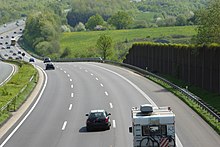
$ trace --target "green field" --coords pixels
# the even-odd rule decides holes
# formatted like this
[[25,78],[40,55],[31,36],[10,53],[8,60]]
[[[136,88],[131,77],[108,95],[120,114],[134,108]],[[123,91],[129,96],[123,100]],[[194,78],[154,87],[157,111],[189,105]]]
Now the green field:
[[[123,42],[127,41],[132,43],[135,42],[142,41],[140,42],[147,41],[152,41],[156,39],[164,39],[168,40],[173,43],[175,43],[175,41],[180,42],[183,40],[190,40],[192,36],[196,34],[196,32],[195,27],[191,26],[185,26],[183,27],[170,27],[148,28],[140,29],[118,30],[99,31],[81,32],[75,32],[63,33],[61,37],[61,47],[63,51],[66,47],[67,48],[71,49],[71,55],[67,56],[69,57],[94,57],[94,52],[96,52],[96,42],[100,35],[104,33],[108,35],[113,39],[113,43]],[[171,36],[182,36],[182,38],[175,38]]]

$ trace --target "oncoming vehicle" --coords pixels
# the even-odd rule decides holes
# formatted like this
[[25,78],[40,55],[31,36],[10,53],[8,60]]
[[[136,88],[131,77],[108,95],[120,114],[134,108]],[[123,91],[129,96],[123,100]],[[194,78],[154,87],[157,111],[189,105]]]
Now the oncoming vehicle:
[[54,70],[55,68],[54,64],[50,62],[51,63],[47,63],[45,69],[47,70],[51,69]]
[[104,110],[90,110],[92,111],[88,114],[85,115],[88,116],[86,123],[86,127],[87,131],[91,131],[95,129],[99,129],[97,130],[102,129],[109,130],[111,125],[110,119],[109,116],[110,115],[112,114],[108,113]]
[[129,132],[132,133],[133,131],[133,146],[136,147],[174,147],[176,146],[175,141],[175,115],[170,108],[171,107],[152,107],[154,106],[147,104],[145,104],[140,106],[140,110],[136,107],[131,109],[132,123],[132,127],[129,127]]
[[48,57],[44,58],[44,61],[42,62],[46,63],[51,62],[51,59]]

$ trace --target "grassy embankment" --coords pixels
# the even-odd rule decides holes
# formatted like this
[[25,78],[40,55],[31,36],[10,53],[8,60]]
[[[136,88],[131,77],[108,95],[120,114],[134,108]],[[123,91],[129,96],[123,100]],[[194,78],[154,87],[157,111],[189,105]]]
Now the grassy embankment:
[[71,55],[68,56],[71,57],[88,57],[89,54],[95,50],[96,41],[97,41],[100,35],[104,33],[110,36],[113,40],[113,44],[120,42],[126,42],[126,41],[131,43],[141,41],[141,42],[146,41],[152,41],[156,39],[165,39],[173,43],[176,43],[181,42],[185,43],[190,40],[192,36],[196,34],[195,27],[191,26],[185,26],[183,27],[169,27],[149,28],[139,29],[119,30],[99,31],[83,32],[79,32],[63,33],[61,37],[61,47],[63,51],[66,47],[67,48],[71,49]]
[[[16,97],[16,98],[8,108],[0,113],[0,127],[11,115],[11,111],[17,110],[26,99],[34,88],[37,82],[38,78],[38,73],[37,71],[31,64],[23,62],[14,61],[10,62],[18,66],[18,72],[14,75],[13,76],[7,83],[0,87],[0,109],[4,106],[12,99]],[[31,81],[29,80],[32,79]]]
[[[80,54],[80,52],[87,53],[90,49],[94,49],[97,40],[100,34],[105,33],[112,37],[114,43],[120,42],[124,42],[126,40],[130,42],[135,42],[139,41],[143,42],[143,40],[152,41],[155,39],[165,39],[173,43],[184,43],[190,40],[191,37],[196,34],[195,27],[191,26],[185,27],[171,27],[149,28],[142,29],[120,30],[116,30],[108,31],[100,32],[102,31],[86,32],[82,32],[64,33],[61,38],[61,45],[62,49],[66,48],[70,48],[72,51],[72,55],[69,55],[74,57],[74,54]],[[192,93],[194,93],[201,98],[207,103],[212,106],[220,113],[220,95],[209,92],[204,90],[197,87],[190,86],[189,89]],[[200,109],[198,105],[191,101],[186,99],[187,98],[177,91],[173,90],[172,92],[179,97],[184,101],[198,113],[220,134],[220,128],[219,123],[215,120],[208,114]],[[171,81],[176,84],[183,87],[187,84],[172,77],[166,77]],[[168,89],[173,89],[164,83],[155,79],[151,79]],[[172,36],[183,36],[181,37],[174,37]]]

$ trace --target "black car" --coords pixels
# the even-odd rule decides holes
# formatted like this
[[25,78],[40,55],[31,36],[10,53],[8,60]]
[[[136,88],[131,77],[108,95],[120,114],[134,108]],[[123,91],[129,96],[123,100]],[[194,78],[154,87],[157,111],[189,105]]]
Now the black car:
[[51,62],[51,59],[48,57],[44,58],[44,62],[43,60],[44,63]]
[[35,62],[34,58],[30,58],[29,61],[30,62]]
[[97,130],[102,129],[109,130],[111,125],[110,119],[109,116],[110,115],[112,114],[108,113],[104,110],[93,110],[88,114],[85,115],[88,116],[86,123],[86,127],[87,131],[92,131],[90,130],[99,129]]
[[46,66],[45,70],[46,69],[47,70],[51,69],[54,70],[55,68],[54,64],[50,62],[51,63],[47,63]]

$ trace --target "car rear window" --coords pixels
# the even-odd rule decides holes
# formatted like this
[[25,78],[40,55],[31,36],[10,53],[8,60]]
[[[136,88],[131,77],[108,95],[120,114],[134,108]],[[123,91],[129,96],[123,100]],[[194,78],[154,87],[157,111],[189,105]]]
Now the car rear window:
[[94,113],[90,113],[89,119],[90,118],[105,118],[105,116],[103,112],[96,112]]

